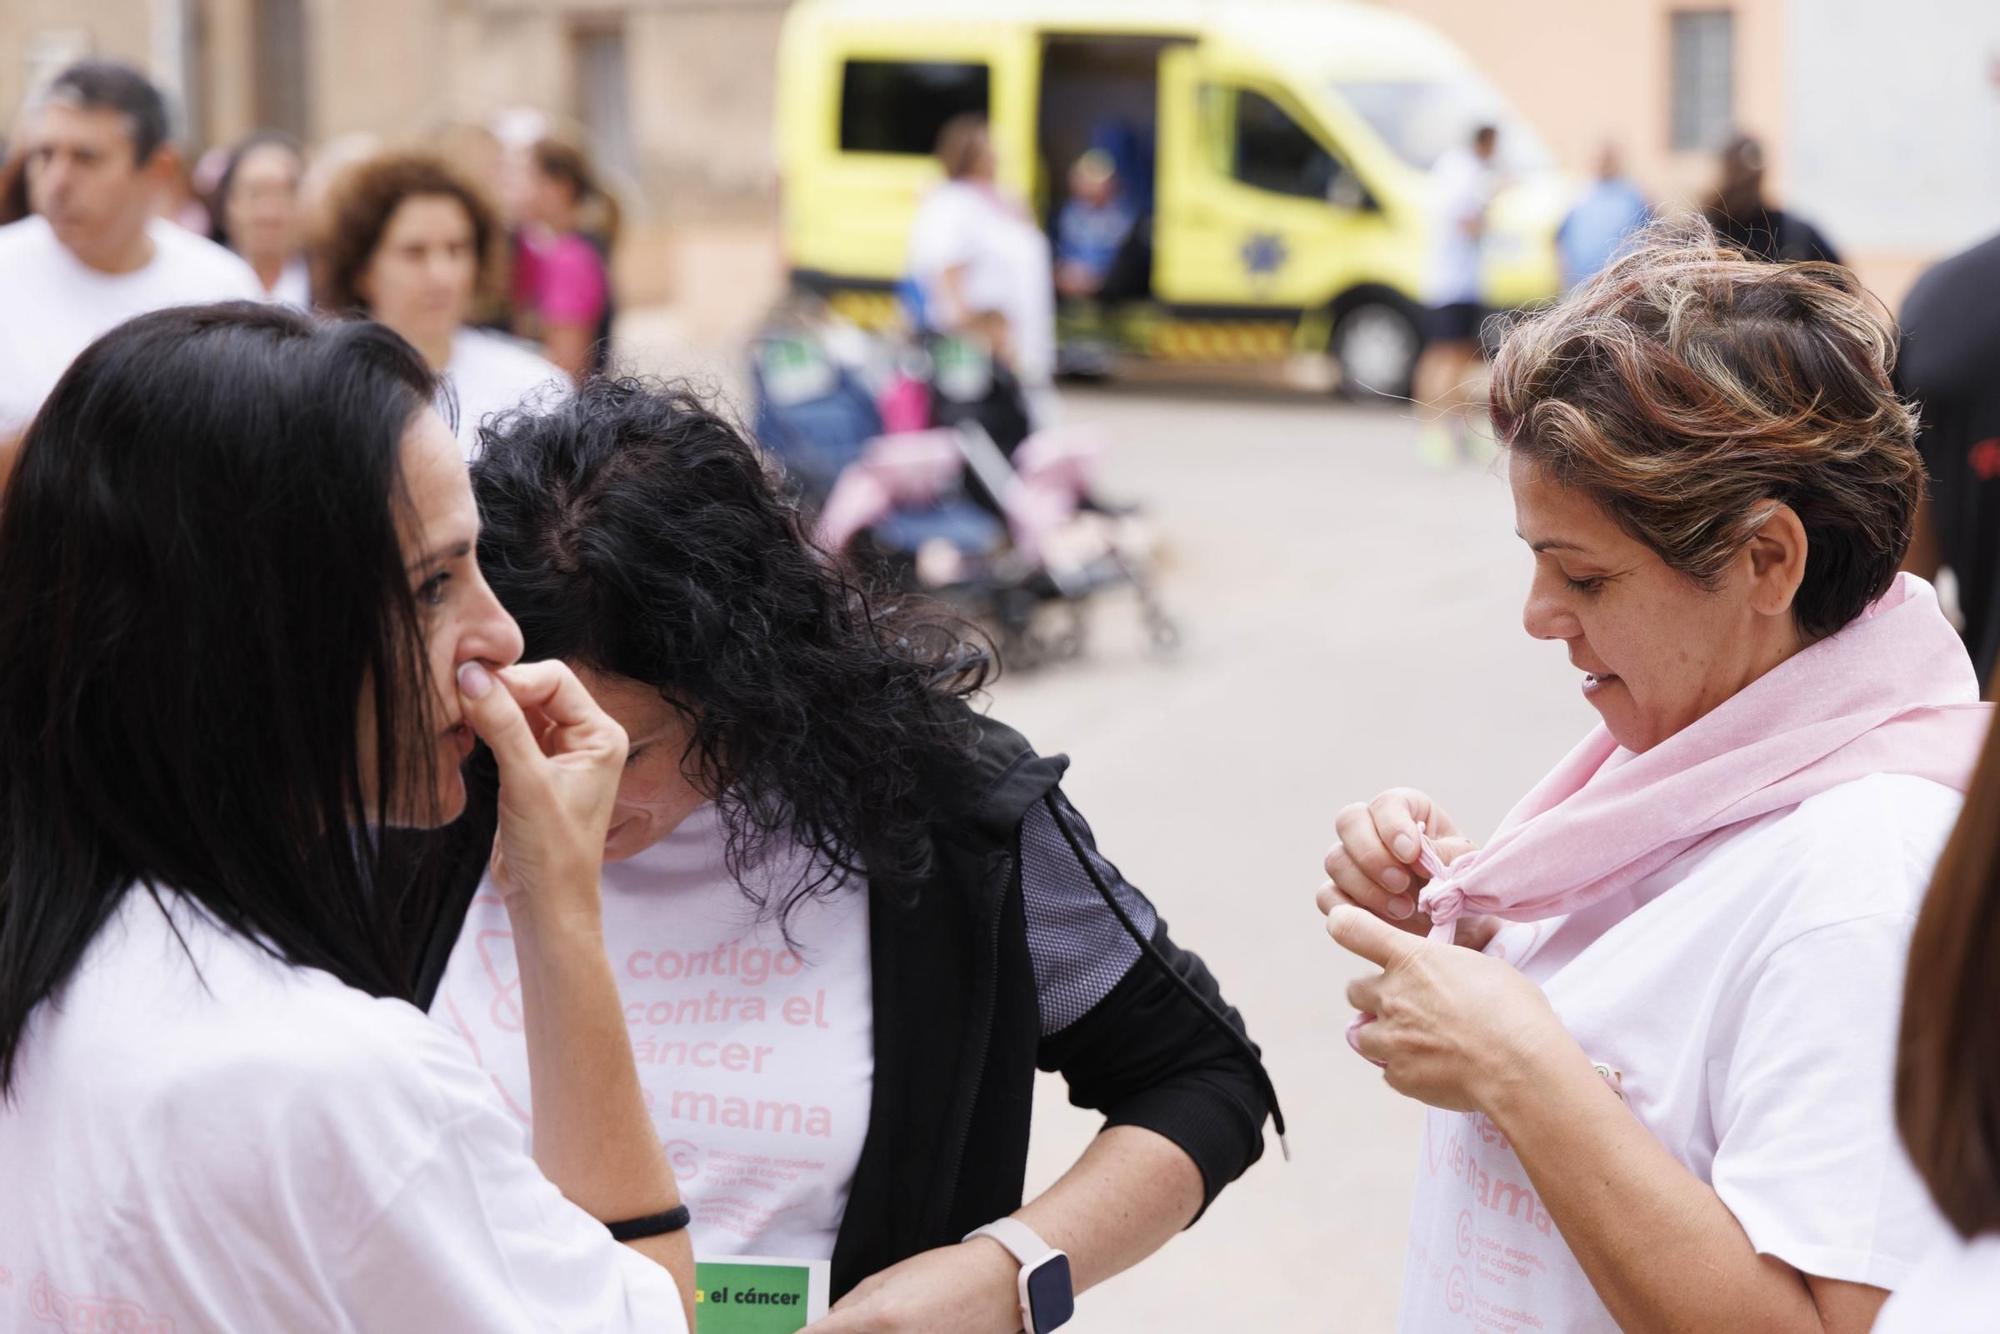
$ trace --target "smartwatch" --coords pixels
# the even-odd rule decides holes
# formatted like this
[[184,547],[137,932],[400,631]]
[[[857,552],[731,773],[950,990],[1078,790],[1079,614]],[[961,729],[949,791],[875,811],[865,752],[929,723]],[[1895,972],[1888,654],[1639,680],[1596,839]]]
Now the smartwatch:
[[1045,1334],[1069,1322],[1075,1310],[1071,1269],[1066,1253],[1051,1246],[1021,1220],[1007,1216],[968,1233],[965,1242],[984,1235],[998,1242],[1021,1263],[1017,1286],[1024,1334]]

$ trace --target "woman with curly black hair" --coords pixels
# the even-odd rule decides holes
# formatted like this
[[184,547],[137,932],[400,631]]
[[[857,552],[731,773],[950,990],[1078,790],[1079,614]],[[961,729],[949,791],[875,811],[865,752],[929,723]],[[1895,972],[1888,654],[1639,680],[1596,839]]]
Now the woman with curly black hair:
[[[604,849],[604,925],[647,1098],[691,1209],[699,1259],[755,1255],[829,1261],[837,1308],[816,1330],[1046,1330],[1068,1318],[1070,1296],[1155,1251],[1258,1157],[1275,1098],[1242,1024],[1199,959],[1174,945],[1150,903],[1103,858],[1057,784],[1067,764],[968,707],[988,660],[948,622],[872,602],[811,547],[750,443],[685,391],[607,379],[541,415],[516,415],[487,430],[476,474],[483,571],[521,627],[529,655],[565,660],[631,736],[631,755]],[[524,1122],[532,1121],[515,963],[502,910],[468,882],[463,927],[433,950],[434,1014],[463,1033]],[[1108,1124],[1073,1170],[1031,1203],[1021,1202],[1035,1067],[1063,1072],[1076,1103],[1104,1110]]]

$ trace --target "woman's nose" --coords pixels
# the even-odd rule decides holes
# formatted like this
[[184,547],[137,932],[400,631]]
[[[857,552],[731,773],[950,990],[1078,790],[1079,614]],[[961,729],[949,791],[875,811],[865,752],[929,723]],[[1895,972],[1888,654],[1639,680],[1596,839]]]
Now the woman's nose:
[[1525,631],[1533,638],[1544,640],[1567,639],[1579,632],[1574,616],[1564,606],[1561,599],[1538,577],[1532,583],[1524,605],[1522,621]]
[[482,589],[484,604],[478,618],[461,641],[461,660],[479,660],[503,667],[518,663],[524,651],[524,642],[519,626],[489,589]]

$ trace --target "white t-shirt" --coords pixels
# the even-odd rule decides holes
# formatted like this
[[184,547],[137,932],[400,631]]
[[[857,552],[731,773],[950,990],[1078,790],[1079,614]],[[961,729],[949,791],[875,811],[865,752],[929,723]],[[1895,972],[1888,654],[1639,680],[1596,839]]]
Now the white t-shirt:
[[[763,920],[726,870],[720,812],[708,803],[652,848],[603,869],[602,902],[606,944],[625,1006],[642,1087],[689,1210],[696,1255],[705,1260],[741,1254],[829,1260],[868,1126],[874,1069],[868,897],[864,885],[853,881],[830,897],[802,902],[790,920],[799,953],[788,950],[775,923]],[[433,1016],[463,1036],[524,1130],[529,1123],[527,1068],[519,1005],[519,977],[506,910],[491,886],[481,886],[432,1006]],[[756,886],[790,885],[802,854],[774,858],[753,872]]]
[[0,1110],[0,1328],[157,1331],[396,1330],[510,1331],[685,1331],[674,1280],[566,1199],[523,1152],[519,1132],[461,1046],[405,1002],[373,999],[318,970],[285,965],[171,894],[173,922],[145,890],[129,893],[59,997],[31,1018],[13,1097]]
[[[1047,236],[1024,214],[1014,210],[989,187],[961,181],[944,181],[925,197],[912,224],[909,268],[936,320],[995,310],[1005,318],[1013,346],[1015,374],[1026,389],[1035,390],[1051,381],[1056,355],[1052,258]],[[961,290],[966,310],[946,313],[939,279],[945,272],[962,267]]]
[[[1947,1233],[1894,1134],[1891,1093],[1904,964],[1916,910],[1961,803],[1958,792],[1912,776],[1876,776],[1846,784],[1705,842],[1630,891],[1568,917],[1503,927],[1486,952],[1511,960],[1544,990],[1560,1019],[1630,1108],[1680,1163],[1715,1190],[1759,1250],[1807,1274],[1894,1289]],[[1521,1163],[1486,1116],[1428,1110],[1399,1324],[1406,1331],[1613,1331],[1616,1327],[1545,1209]]]
[[233,253],[168,221],[154,219],[147,228],[155,253],[150,263],[129,273],[113,275],[88,267],[63,246],[44,217],[33,216],[0,228],[0,439],[23,431],[70,362],[97,337],[136,315],[167,307],[235,299],[264,300],[265,292],[251,268]]
[[469,459],[477,455],[479,426],[489,415],[528,405],[553,403],[568,394],[571,381],[563,371],[519,341],[490,331],[465,327],[454,336],[451,355],[444,372],[457,400],[457,436]]
[[275,284],[265,292],[270,301],[303,311],[311,311],[312,303],[309,266],[304,256],[295,256],[288,260],[280,271]]
[[2000,1234],[1985,1234],[1967,1243],[1955,1239],[1934,1253],[1891,1298],[1878,1317],[1873,1334],[1990,1334],[2000,1323]]
[[1497,178],[1494,169],[1468,148],[1450,149],[1439,157],[1432,171],[1435,236],[1427,296],[1434,306],[1482,301],[1481,265],[1483,237],[1466,232],[1466,224],[1482,217],[1493,195]]

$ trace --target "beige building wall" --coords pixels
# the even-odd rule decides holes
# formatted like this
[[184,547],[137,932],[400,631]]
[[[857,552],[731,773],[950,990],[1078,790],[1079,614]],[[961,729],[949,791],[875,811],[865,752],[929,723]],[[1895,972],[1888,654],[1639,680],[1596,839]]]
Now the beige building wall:
[[[1657,200],[1695,203],[1714,184],[1715,165],[1709,152],[1675,152],[1671,146],[1671,15],[1677,10],[1727,10],[1735,16],[1734,101],[1737,128],[1758,136],[1767,147],[1769,193],[1821,226],[1871,289],[1894,309],[1921,271],[1956,242],[1919,243],[1882,237],[1838,207],[1844,201],[1822,181],[1857,168],[1854,159],[1801,172],[1800,145],[1815,138],[1820,126],[1796,122],[1794,112],[1822,119],[1847,114],[1830,88],[1802,98],[1797,51],[1831,48],[1846,66],[1872,41],[1891,41],[1900,23],[1873,0],[1851,0],[1886,31],[1858,41],[1857,26],[1819,4],[1796,4],[1785,0],[1517,0],[1503,6],[1486,0],[1377,0],[1432,22],[1466,51],[1545,137],[1565,167],[1580,175],[1587,173],[1604,143],[1618,145],[1634,178]],[[1861,97],[1877,138],[1911,134],[1908,115],[1882,114],[1885,108],[1920,106],[1924,88],[1879,83]],[[1953,104],[1959,111],[1980,110],[1963,97]]]
[[1767,141],[1774,187],[1783,187],[1785,124],[1784,49],[1787,0],[1742,0],[1680,5],[1666,0],[1513,0],[1505,5],[1483,0],[1380,0],[1387,5],[1431,22],[1464,49],[1543,135],[1567,169],[1588,173],[1602,145],[1617,144],[1636,180],[1656,197],[1692,196],[1712,183],[1711,155],[1671,149],[1670,23],[1676,9],[1729,10],[1735,15],[1734,100],[1738,127]]
[[30,79],[48,77],[71,58],[93,53],[150,67],[154,40],[147,0],[0,0],[0,123],[10,127],[30,88]]

